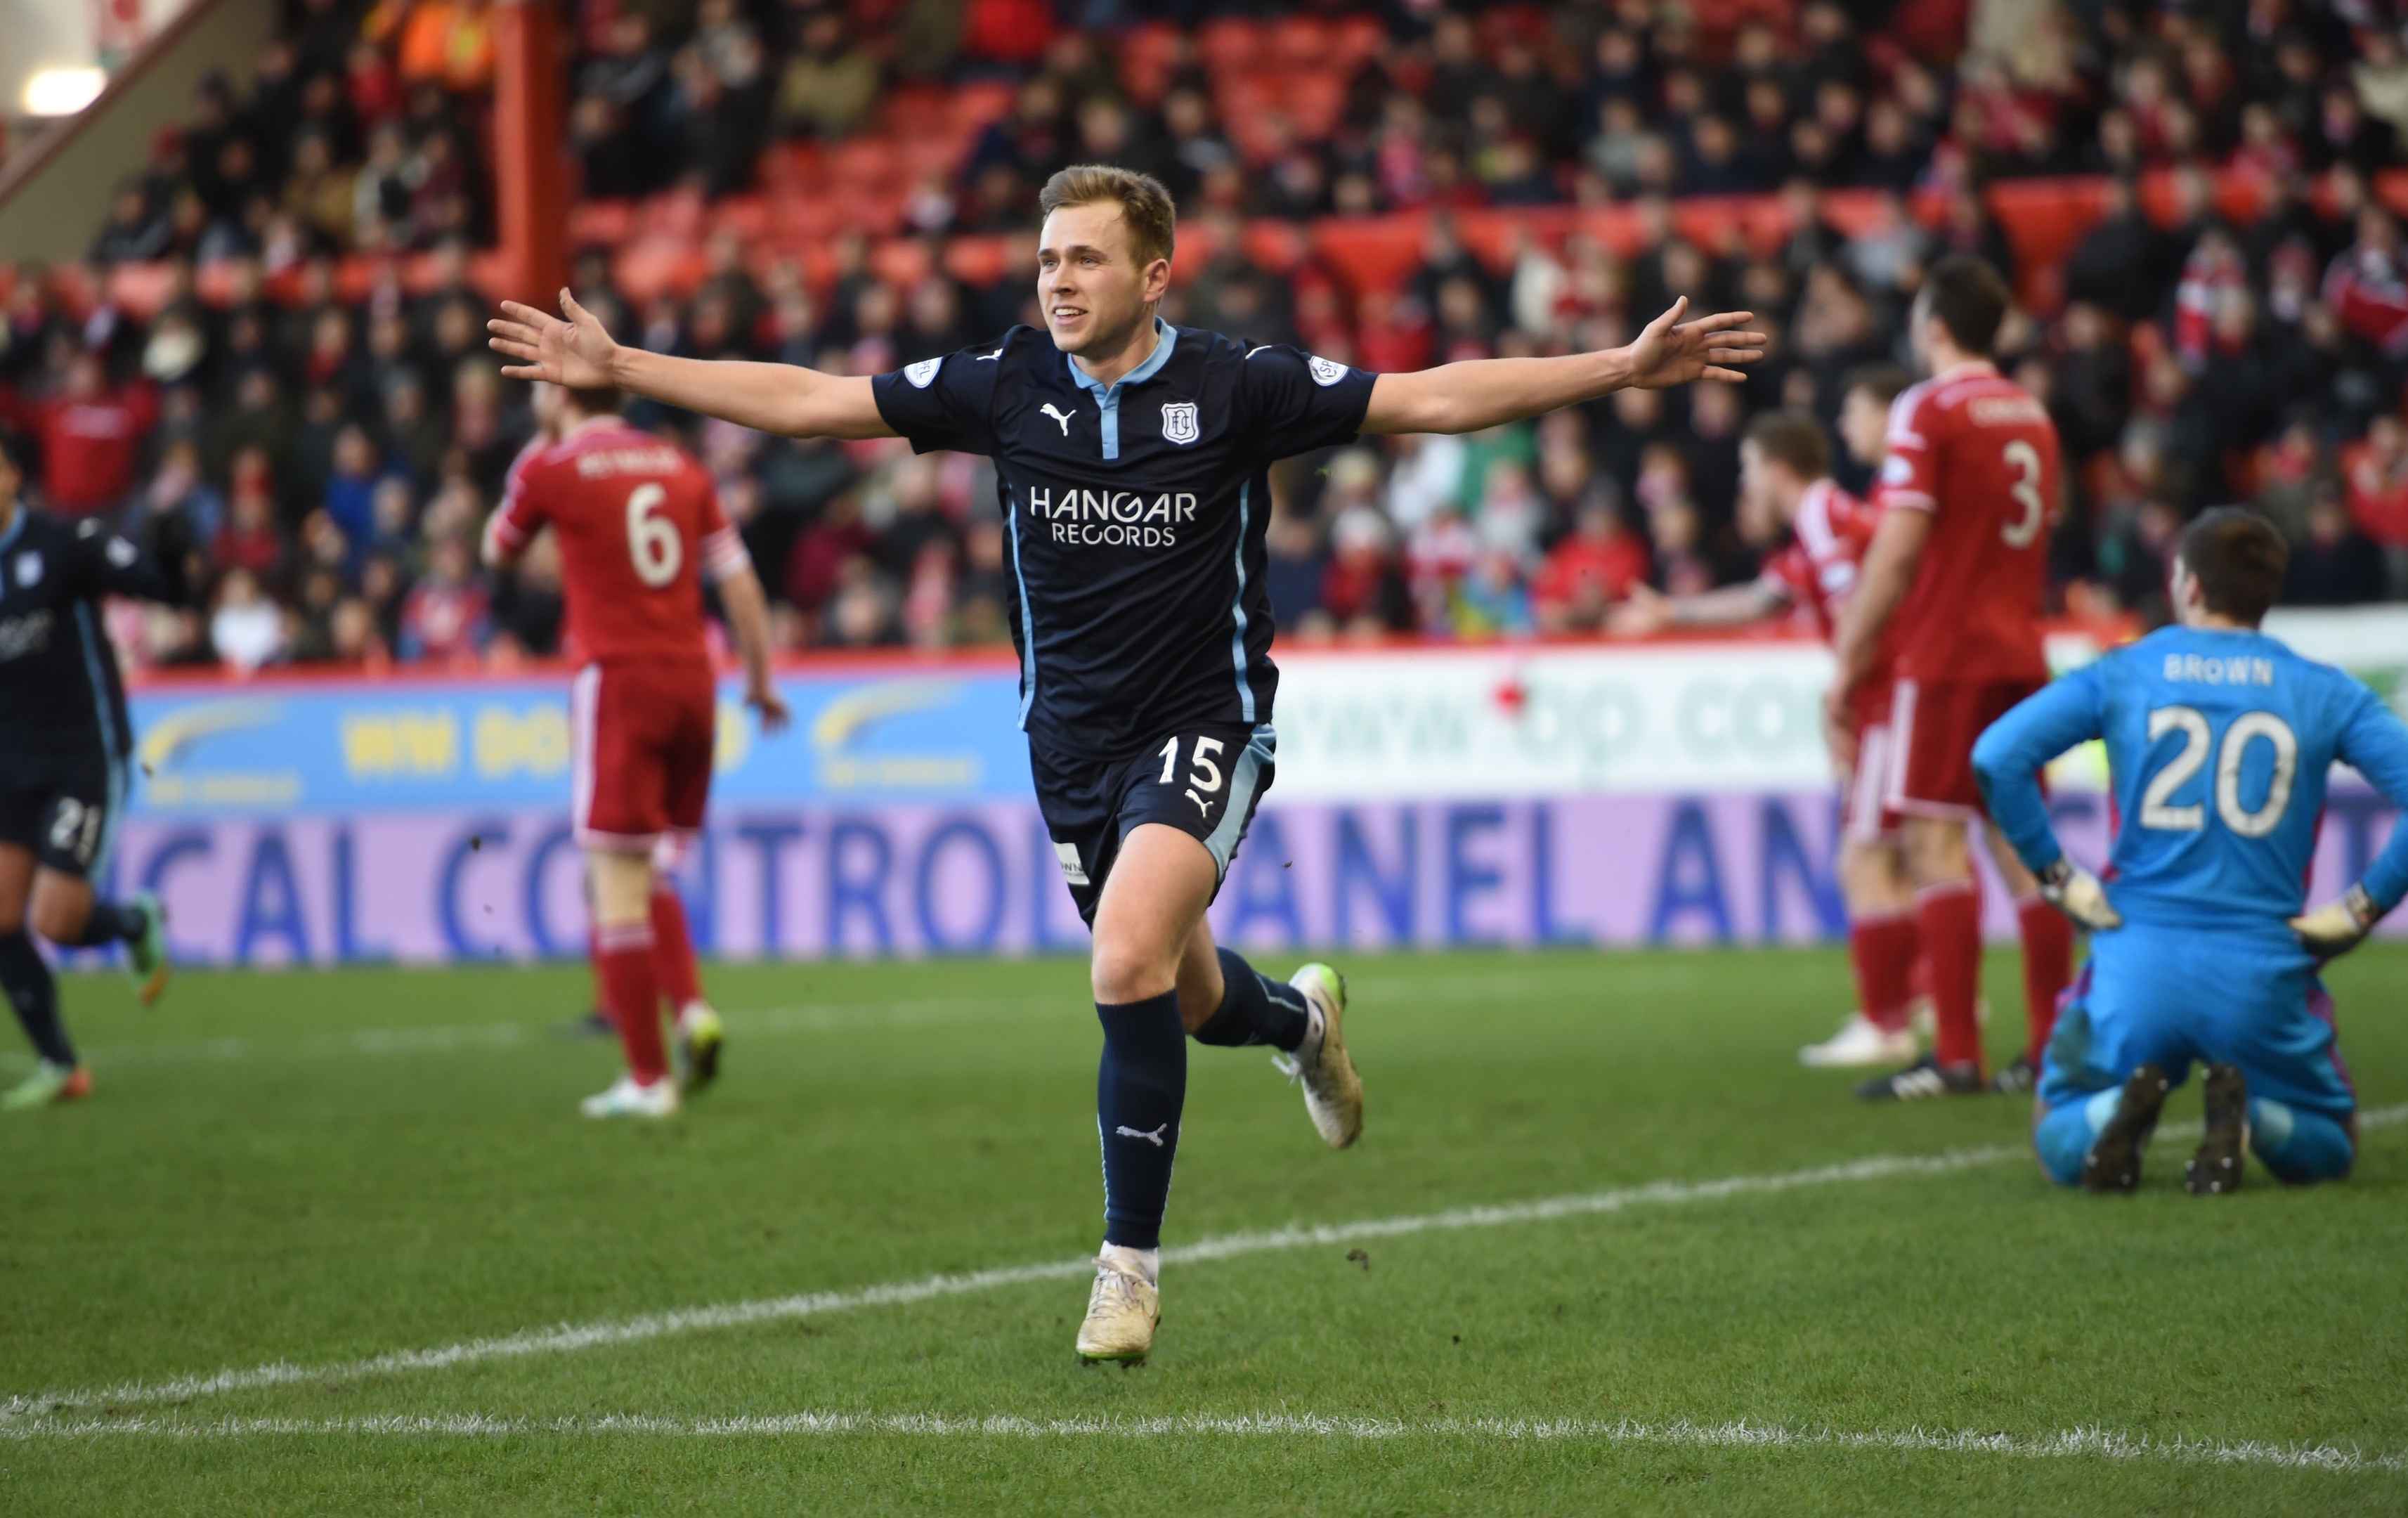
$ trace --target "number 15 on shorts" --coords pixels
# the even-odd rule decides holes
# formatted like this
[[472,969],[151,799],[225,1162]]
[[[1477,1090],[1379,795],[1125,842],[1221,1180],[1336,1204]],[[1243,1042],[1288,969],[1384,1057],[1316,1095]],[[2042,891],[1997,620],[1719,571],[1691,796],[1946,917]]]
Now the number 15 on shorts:
[[1160,752],[1162,766],[1157,783],[1168,786],[1182,786],[1184,797],[1195,804],[1202,819],[1209,820],[1225,780],[1217,758],[1226,750],[1223,740],[1200,735],[1187,743],[1189,763],[1182,778],[1180,763],[1182,739],[1175,736],[1168,739]]

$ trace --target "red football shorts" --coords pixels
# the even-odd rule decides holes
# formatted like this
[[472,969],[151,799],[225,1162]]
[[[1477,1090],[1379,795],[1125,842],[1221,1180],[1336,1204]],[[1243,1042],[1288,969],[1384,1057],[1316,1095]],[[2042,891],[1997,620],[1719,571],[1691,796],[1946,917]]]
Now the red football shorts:
[[1856,724],[1856,761],[1842,797],[1842,823],[1844,837],[1860,840],[1875,839],[1896,832],[1896,816],[1887,806],[1886,797],[1892,746],[1892,731],[1887,721]]
[[1885,800],[1888,809],[1898,814],[1963,820],[1987,817],[1986,809],[1971,766],[1971,750],[1982,733],[2011,708],[2043,686],[2045,680],[2018,678],[2010,680],[1928,681],[1901,679],[1895,683],[1891,714],[1890,758]]
[[582,847],[634,852],[652,851],[666,833],[696,831],[704,821],[714,752],[715,691],[711,668],[706,662],[648,661],[590,664],[579,672],[572,688],[573,819],[576,839]]
[[1842,824],[1843,836],[1864,841],[1894,834],[1898,821],[1885,803],[1892,742],[1890,718],[1893,681],[1888,677],[1866,680],[1852,696],[1850,717],[1856,742],[1856,760],[1842,793]]

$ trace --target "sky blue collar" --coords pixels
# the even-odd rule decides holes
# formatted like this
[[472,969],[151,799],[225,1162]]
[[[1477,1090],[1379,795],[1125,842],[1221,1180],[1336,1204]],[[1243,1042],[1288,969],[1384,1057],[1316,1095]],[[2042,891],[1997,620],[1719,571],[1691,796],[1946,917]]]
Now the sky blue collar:
[[1170,357],[1176,341],[1176,330],[1158,316],[1154,320],[1158,339],[1155,348],[1145,361],[1110,387],[1088,374],[1069,356],[1066,354],[1066,362],[1075,383],[1108,399],[1113,406],[1117,404],[1115,393],[1124,387],[1149,380],[1166,365]]
[[1175,346],[1176,329],[1157,317],[1154,322],[1158,339],[1154,350],[1143,363],[1109,387],[1086,373],[1070,355],[1064,356],[1074,383],[1097,395],[1100,419],[1099,430],[1101,456],[1105,461],[1116,461],[1119,456],[1119,411],[1122,394],[1129,387],[1151,379],[1168,364]]

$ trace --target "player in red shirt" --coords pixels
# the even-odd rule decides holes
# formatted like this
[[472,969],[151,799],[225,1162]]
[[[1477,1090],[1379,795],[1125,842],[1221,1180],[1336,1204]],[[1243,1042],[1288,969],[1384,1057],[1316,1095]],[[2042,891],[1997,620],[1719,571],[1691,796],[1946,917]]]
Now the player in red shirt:
[[[650,901],[656,976],[672,1015],[676,1037],[673,1066],[689,1094],[715,1078],[723,1034],[721,1020],[705,998],[686,913],[673,879],[685,859],[681,834],[666,833],[655,852],[653,887]],[[561,387],[538,381],[531,386],[531,408],[538,429],[509,467],[509,479],[561,440]],[[588,952],[595,974],[590,1012],[562,1026],[573,1037],[616,1038],[617,1024],[607,1010],[609,997],[600,978],[598,934],[589,922]],[[593,888],[589,874],[586,895],[590,906]]]
[[[1874,513],[1828,478],[1828,445],[1819,423],[1796,412],[1770,412],[1754,420],[1742,441],[1740,491],[1744,503],[1789,523],[1793,537],[1754,582],[1670,598],[1638,586],[1612,621],[1615,633],[1642,634],[1669,626],[1737,625],[1804,609],[1827,638],[1857,581],[1859,563],[1873,536]],[[1858,1007],[1830,1039],[1800,1049],[1800,1062],[1815,1067],[1889,1064],[1913,1059],[1920,1049],[1911,1025],[1912,979],[1917,952],[1913,894],[1899,845],[1896,816],[1884,806],[1882,756],[1887,752],[1888,683],[1878,678],[1863,684],[1849,717],[1857,757],[1855,772],[1840,770],[1844,797],[1838,872],[1850,920],[1851,956],[1858,989]],[[1885,406],[1906,384],[1903,373],[1886,369],[1850,377],[1848,393],[1851,411]],[[1878,464],[1879,425],[1866,441]]]
[[626,1054],[629,1073],[582,1105],[587,1116],[666,1116],[681,1105],[662,1037],[654,917],[660,904],[658,856],[665,844],[697,832],[703,821],[715,744],[715,679],[705,637],[700,580],[706,572],[716,583],[745,666],[746,697],[768,732],[783,727],[788,713],[768,678],[767,602],[741,539],[724,514],[709,474],[684,451],[620,420],[617,391],[572,389],[558,397],[559,441],[519,460],[486,532],[485,560],[505,568],[548,523],[558,537],[567,618],[566,644],[582,662],[572,694],[574,823],[593,887],[596,974]]
[[[1891,408],[1887,456],[1873,498],[1882,514],[1856,595],[1835,642],[1839,666],[1826,714],[1839,748],[1858,694],[1873,678],[1884,640],[1896,649],[1886,804],[1899,814],[1938,1024],[1934,1054],[1908,1069],[1858,1088],[1867,1098],[1923,1097],[1984,1091],[1977,999],[1980,967],[1980,911],[1965,824],[1988,818],[1971,764],[1971,747],[1985,726],[2049,680],[2039,622],[2060,472],[2057,435],[2042,403],[2000,374],[1987,357],[2009,300],[2003,281],[1986,264],[1964,254],[1935,262],[1914,306],[1909,338],[1932,377],[1901,393]],[[1999,1089],[2030,1090],[2030,1072],[2052,1027],[2057,998],[2070,979],[2071,932],[1992,824],[1986,830],[1992,854],[2016,902],[2023,938],[2028,1039],[2026,1054],[2000,1075]]]

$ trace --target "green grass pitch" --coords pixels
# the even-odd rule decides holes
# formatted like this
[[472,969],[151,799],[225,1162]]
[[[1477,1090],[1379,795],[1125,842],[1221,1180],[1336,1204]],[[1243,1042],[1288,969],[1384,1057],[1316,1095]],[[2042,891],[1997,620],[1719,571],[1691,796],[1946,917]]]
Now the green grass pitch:
[[[613,1074],[613,1051],[545,1031],[586,1001],[581,968],[184,975],[156,1013],[136,1012],[121,979],[71,980],[65,996],[99,1085],[83,1106],[0,1118],[0,1511],[2408,1511],[2408,1124],[2371,1127],[2349,1183],[2288,1193],[2258,1170],[2228,1200],[2182,1194],[2183,1141],[2162,1141],[2137,1198],[2058,1193],[2020,1152],[2028,1109],[2006,1098],[1871,1108],[1793,1058],[1851,999],[1837,952],[1353,957],[1350,1033],[1369,1096],[1364,1141],[1330,1153],[1261,1051],[1197,1050],[1168,1245],[1623,1190],[1627,1206],[1484,1217],[1170,1261],[1157,1353],[1139,1369],[1082,1368],[1070,1352],[1086,1282],[1063,1274],[781,1310],[735,1326],[679,1322],[438,1364],[362,1366],[372,1357],[657,1313],[1074,1260],[1095,1248],[1101,1212],[1092,1101],[1096,1030],[1075,961],[714,968],[709,981],[731,1028],[725,1079],[673,1123],[586,1123],[574,1104]],[[2330,975],[2367,1110],[2408,1102],[2408,949],[2371,946]],[[1722,1189],[1699,1183],[1988,1148],[1971,1164],[1826,1170],[1813,1183]],[[2013,956],[1988,964],[1994,1055],[2020,1037]],[[281,1362],[299,1370],[212,1389],[174,1381]],[[2197,1117],[2195,1081],[2169,1118]]]

